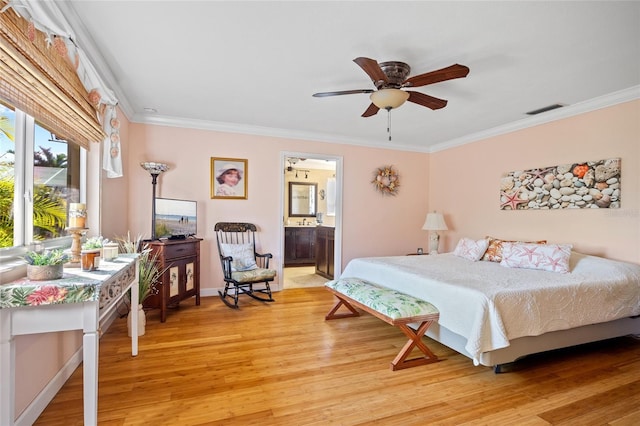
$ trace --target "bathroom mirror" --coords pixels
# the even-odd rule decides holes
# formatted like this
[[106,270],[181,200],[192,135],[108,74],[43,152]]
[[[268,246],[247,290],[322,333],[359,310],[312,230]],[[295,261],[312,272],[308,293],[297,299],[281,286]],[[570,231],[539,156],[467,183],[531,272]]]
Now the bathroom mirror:
[[315,217],[317,212],[317,183],[311,183],[289,182],[289,217]]

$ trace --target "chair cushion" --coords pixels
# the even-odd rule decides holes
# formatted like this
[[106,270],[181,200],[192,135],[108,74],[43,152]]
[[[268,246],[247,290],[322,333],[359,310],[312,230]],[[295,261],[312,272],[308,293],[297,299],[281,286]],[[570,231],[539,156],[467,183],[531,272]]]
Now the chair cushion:
[[232,272],[251,270],[257,268],[253,244],[249,243],[241,244],[226,244],[222,243],[220,244],[223,256],[229,256],[233,258],[231,265]]
[[258,282],[267,280],[271,280],[276,276],[276,271],[272,269],[256,268],[255,269],[244,271],[240,271],[232,272],[231,277],[236,281],[242,283]]

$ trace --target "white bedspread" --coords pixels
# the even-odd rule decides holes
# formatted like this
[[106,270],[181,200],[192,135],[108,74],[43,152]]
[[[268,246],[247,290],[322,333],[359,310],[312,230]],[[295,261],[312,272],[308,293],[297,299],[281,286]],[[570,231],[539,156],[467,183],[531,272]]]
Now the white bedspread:
[[571,256],[571,273],[565,274],[536,270],[508,268],[494,262],[483,261],[472,262],[449,253],[432,256],[404,256],[361,258],[351,260],[340,277],[358,277],[429,301],[439,309],[441,325],[467,339],[466,349],[477,366],[481,353],[509,346],[509,340],[525,336],[536,336],[547,332],[603,322],[640,314],[640,265],[615,261],[573,252]]

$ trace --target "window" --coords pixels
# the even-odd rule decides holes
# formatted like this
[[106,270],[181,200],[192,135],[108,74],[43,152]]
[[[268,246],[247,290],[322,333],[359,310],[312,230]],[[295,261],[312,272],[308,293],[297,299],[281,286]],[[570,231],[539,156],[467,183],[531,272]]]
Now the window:
[[326,204],[327,202],[327,216],[335,216],[336,200],[336,178],[332,177],[327,179]]
[[65,229],[67,222],[67,204],[80,200],[80,189],[84,179],[82,175],[81,159],[84,150],[77,145],[57,138],[55,134],[44,127],[27,114],[4,103],[0,103],[0,252],[3,256],[20,253],[28,246],[37,242],[45,246],[60,246],[69,245],[71,239],[66,236]]

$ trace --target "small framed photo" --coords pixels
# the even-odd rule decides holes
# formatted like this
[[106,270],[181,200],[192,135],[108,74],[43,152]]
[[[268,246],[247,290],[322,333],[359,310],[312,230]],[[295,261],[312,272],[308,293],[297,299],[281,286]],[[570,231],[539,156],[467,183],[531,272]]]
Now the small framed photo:
[[247,181],[248,159],[223,158],[211,157],[211,199],[247,199]]

